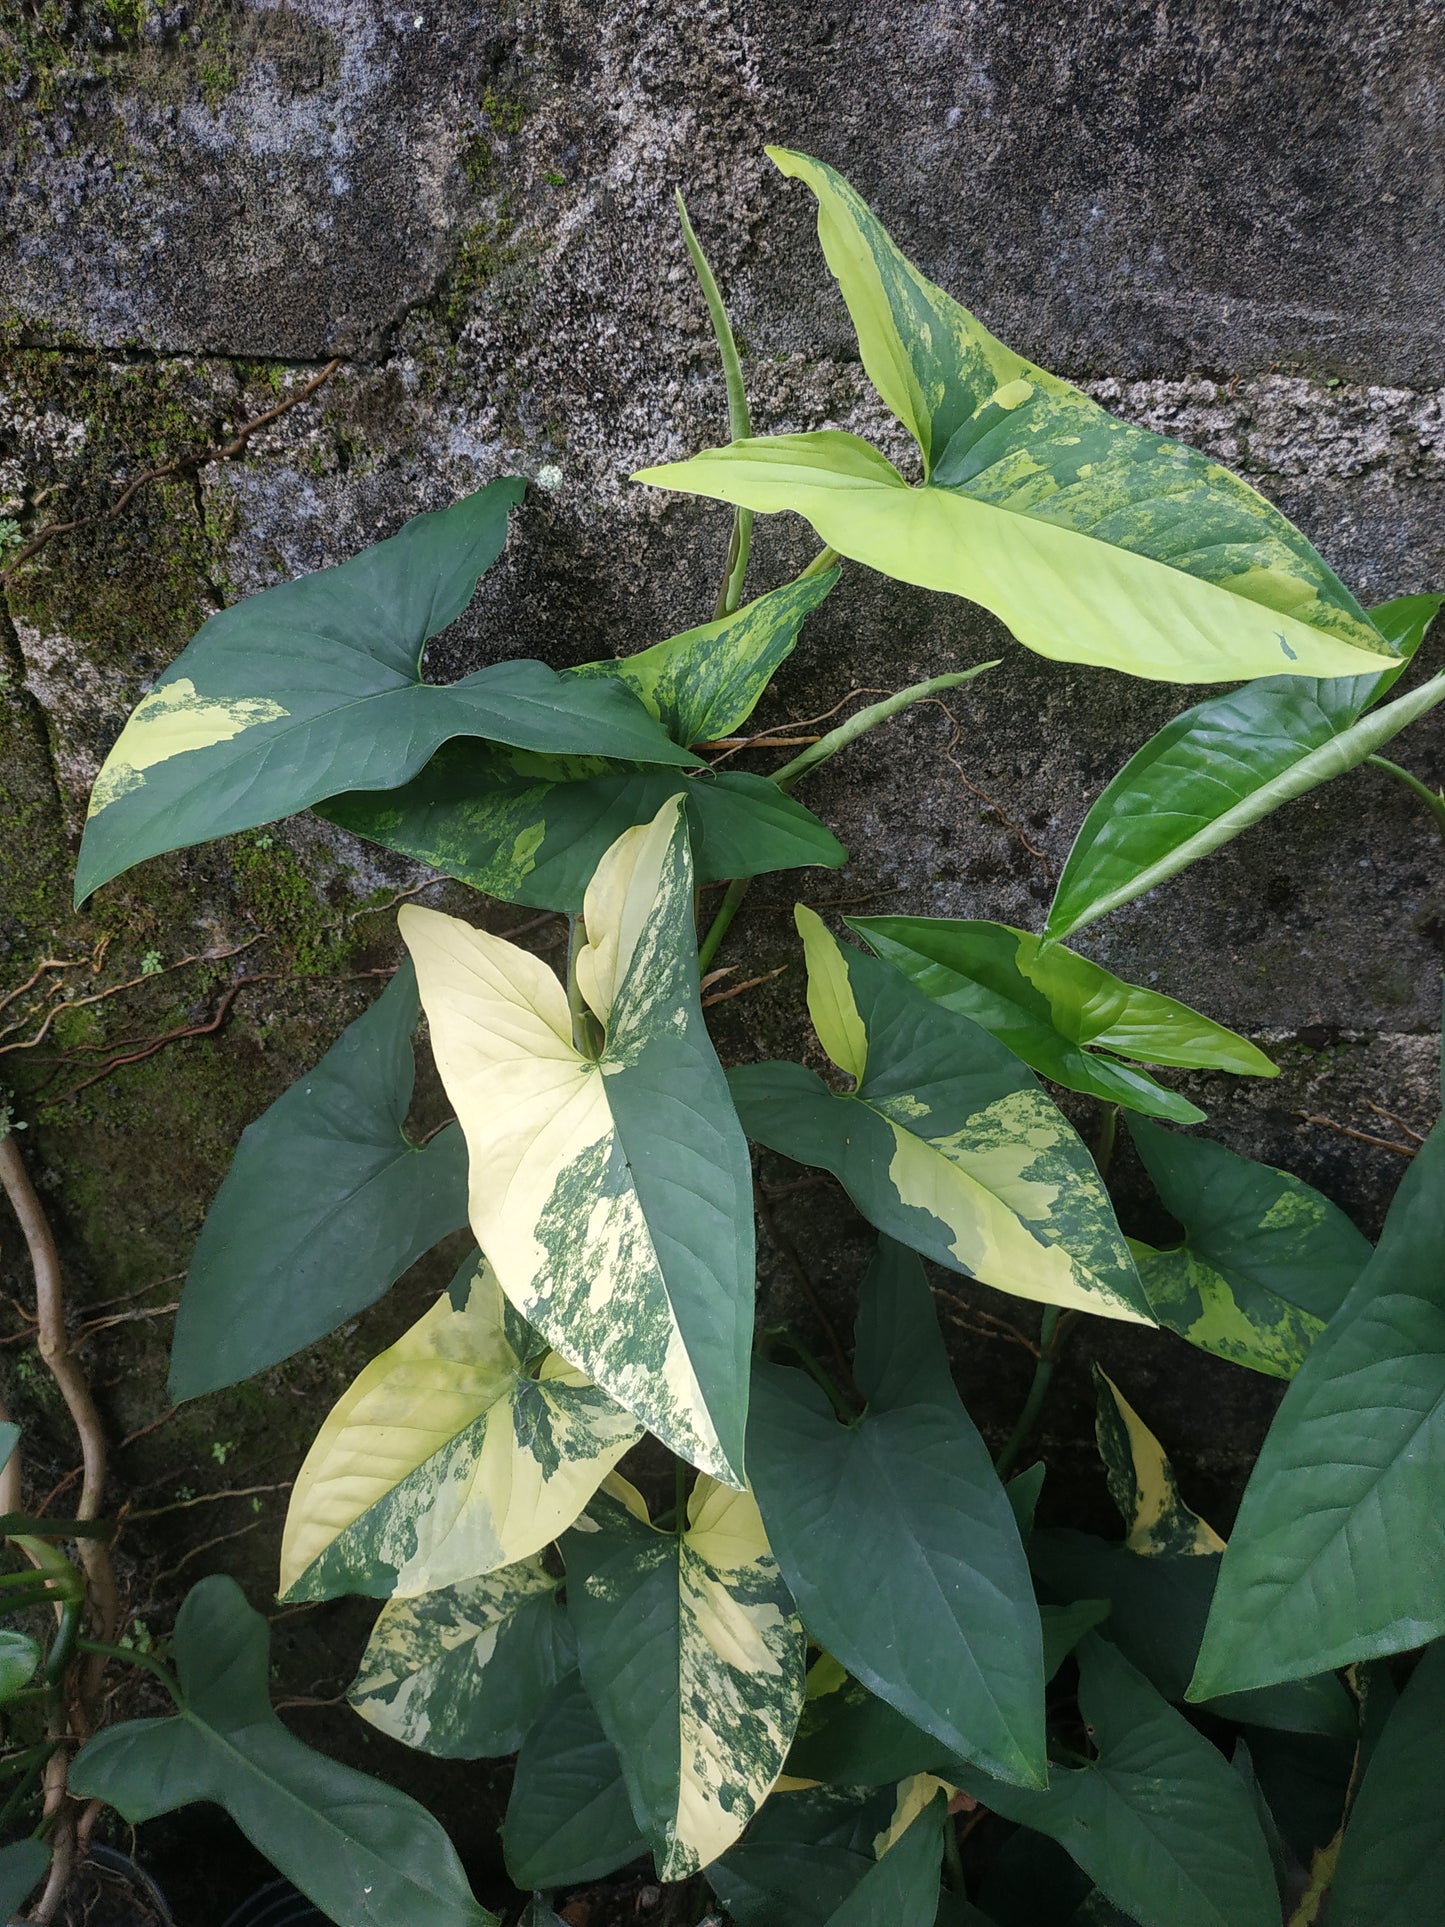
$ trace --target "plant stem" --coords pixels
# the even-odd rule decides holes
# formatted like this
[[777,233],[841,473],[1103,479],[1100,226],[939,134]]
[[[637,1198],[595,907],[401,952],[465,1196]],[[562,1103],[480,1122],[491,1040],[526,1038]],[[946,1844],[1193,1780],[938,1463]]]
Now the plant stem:
[[1048,1306],[1043,1311],[1040,1326],[1040,1350],[1032,1383],[1017,1422],[997,1458],[995,1469],[1000,1479],[1006,1478],[1027,1442],[1037,1421],[1046,1397],[1055,1366],[1055,1342],[1060,1316],[1058,1307]]
[[964,671],[941,675],[912,685],[859,711],[808,747],[773,775],[771,780],[786,792],[805,775],[871,730],[907,708],[970,681],[988,669],[998,665],[999,658]]
[[594,1019],[583,998],[577,978],[576,963],[578,953],[586,942],[586,930],[580,913],[568,917],[569,933],[566,979],[574,1049],[595,1060],[598,1053],[598,1041]]
[[[731,325],[714,276],[688,215],[680,189],[675,197],[684,239],[705,300],[721,358],[727,393],[730,439],[736,441],[751,437],[751,421],[739,357]],[[753,512],[739,508],[735,512],[725,576],[715,608],[715,619],[733,613],[740,604],[749,555]]]
[[676,1458],[674,1467],[675,1485],[674,1525],[679,1537],[686,1531],[688,1523],[687,1510],[688,1486],[687,1482],[689,1467],[681,1458]]
[[[913,704],[931,699],[943,691],[962,685],[999,663],[999,658],[963,672],[949,673],[912,685],[875,704],[869,705],[813,743],[770,778],[785,793],[810,771],[871,730]],[[706,972],[750,887],[751,879],[733,879],[699,948],[699,970]],[[801,575],[810,575],[830,566],[838,559],[835,551],[826,548]]]
[[158,1660],[133,1648],[87,1639],[80,1639],[77,1643],[80,1650],[90,1655],[147,1670],[157,1677],[178,1705],[183,1704],[183,1696],[177,1678]]
[[1106,1178],[1111,1165],[1116,1143],[1119,1107],[1116,1103],[1104,1102],[1094,1154],[1095,1162],[1101,1176]]
[[735,878],[730,882],[720,905],[707,932],[699,946],[699,971],[704,974],[708,969],[750,887],[751,878]]
[[834,566],[842,559],[839,552],[830,546],[825,546],[800,572],[796,580],[804,580],[825,572]]
[[1377,754],[1372,754],[1365,759],[1367,763],[1388,773],[1420,799],[1431,811],[1441,835],[1445,838],[1445,796],[1434,790],[1410,772],[1392,761]]
[[947,1875],[947,1883],[951,1890],[962,1897],[966,1895],[966,1886],[955,1817],[951,1813],[945,1817],[943,1831],[944,1858]]
[[858,1414],[828,1370],[810,1349],[790,1329],[782,1332],[782,1342],[793,1351],[807,1372],[828,1396],[839,1418],[846,1424],[851,1425],[856,1422]]

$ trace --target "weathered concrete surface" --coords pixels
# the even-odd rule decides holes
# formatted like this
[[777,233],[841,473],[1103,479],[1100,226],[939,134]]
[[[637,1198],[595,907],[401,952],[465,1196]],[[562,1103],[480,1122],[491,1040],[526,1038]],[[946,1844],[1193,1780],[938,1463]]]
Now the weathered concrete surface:
[[[165,1304],[237,1133],[361,1009],[396,947],[374,906],[418,879],[410,868],[313,824],[155,863],[71,918],[64,874],[90,779],[124,714],[212,607],[353,549],[503,471],[541,477],[475,607],[432,654],[441,676],[517,651],[564,663],[639,646],[708,614],[727,537],[723,512],[630,487],[629,471],[723,437],[723,391],[669,201],[681,183],[735,314],[759,428],[846,426],[895,445],[814,242],[809,201],[762,158],[765,140],[807,148],[847,171],[918,260],[1008,339],[1129,415],[1216,452],[1284,506],[1367,601],[1445,584],[1445,312],[1441,247],[1445,9],[1435,1],[1077,6],[899,0],[505,5],[24,0],[0,14],[0,508],[27,537],[51,517],[102,512],[128,477],[228,435],[339,354],[346,366],[315,399],[254,438],[244,457],[147,488],[122,520],[57,540],[5,584],[3,997],[42,955],[103,958],[87,984],[140,983],[0,1063],[31,1125],[25,1147],[53,1203],[78,1303],[154,1286],[138,1304]],[[1358,772],[1086,934],[1080,948],[1265,1040],[1283,1067],[1276,1083],[1197,1082],[1221,1136],[1317,1181],[1375,1231],[1404,1158],[1344,1132],[1394,1139],[1437,1111],[1441,852],[1425,813],[1377,772]],[[849,569],[780,678],[764,717],[781,722],[995,653],[1005,664],[941,709],[918,710],[819,775],[808,797],[854,852],[841,876],[783,878],[757,889],[726,956],[790,972],[717,1013],[724,1054],[808,1050],[787,907],[799,891],[815,902],[1038,921],[1087,801],[1186,695],[1031,658],[977,611]],[[1266,1384],[1174,1346],[1105,1331],[1077,1344],[1049,1407],[1050,1502],[1105,1516],[1088,1430],[1086,1354],[1096,1348],[1186,1466],[1191,1494],[1224,1525],[1276,1394]],[[436,1289],[438,1264],[338,1341],[245,1392],[194,1407],[119,1455],[118,1478],[142,1508],[289,1477],[335,1389]],[[131,1598],[162,1626],[189,1576],[229,1563],[260,1599],[270,1583],[284,1492],[172,1512],[127,1534]],[[118,1439],[162,1416],[165,1318],[97,1333],[89,1352]],[[844,1324],[867,1242],[831,1187],[779,1197],[774,1210]],[[1024,1394],[1027,1352],[956,1324],[961,1381],[986,1432],[1000,1438]],[[347,1607],[284,1623],[287,1689],[327,1698],[353,1658],[359,1617]],[[129,1043],[209,1023],[238,968],[267,978],[240,994],[229,1023],[67,1093]],[[10,1371],[12,1399],[35,1410],[34,1476],[41,1491],[71,1463],[36,1373]],[[780,582],[812,552],[799,522],[759,522],[753,586]],[[790,1267],[763,1239],[767,1305],[808,1322]],[[1428,722],[1399,741],[1400,758],[1438,782],[1445,734]],[[446,1813],[485,1858],[489,1813],[469,1782]],[[258,937],[254,950],[158,975],[147,968]],[[353,1722],[314,1711],[334,1741],[370,1758]],[[1117,1169],[1125,1211],[1142,1209],[1127,1153]],[[176,1573],[178,1558],[245,1527]]]

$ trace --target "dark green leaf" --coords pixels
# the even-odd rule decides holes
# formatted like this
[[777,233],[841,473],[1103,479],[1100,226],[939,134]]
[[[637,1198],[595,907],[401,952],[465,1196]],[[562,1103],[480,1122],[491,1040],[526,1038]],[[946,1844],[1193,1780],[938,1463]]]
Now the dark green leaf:
[[450,1123],[423,1148],[403,1135],[415,1074],[410,1038],[420,1015],[414,969],[408,960],[375,1004],[347,1029],[313,1072],[300,1079],[246,1130],[194,1250],[177,1318],[170,1375],[170,1393],[179,1401],[237,1382],[299,1351],[373,1303],[417,1258],[467,1221],[467,1159],[460,1129]]
[[1396,1195],[1375,1254],[1289,1387],[1251,1475],[1220,1576],[1190,1695],[1199,1698],[1312,1674],[1415,1647],[1445,1634],[1445,1511],[1440,1504],[1438,1467],[1445,1452],[1445,1125],[1440,1123],[1420,1150]]
[[927,996],[983,1026],[1036,1071],[1062,1085],[1138,1111],[1188,1124],[1204,1117],[1195,1105],[1118,1059],[1273,1077],[1277,1068],[1250,1042],[1164,995],[1127,983],[1076,953],[1009,926],[990,922],[916,917],[847,918],[847,922]]
[[[1219,1571],[1220,1555],[1146,1556],[1070,1528],[1039,1530],[1028,1543],[1031,1567],[1048,1595],[1061,1601],[1103,1599],[1109,1608],[1108,1637],[1167,1700],[1182,1701],[1189,1683]],[[1350,1696],[1332,1672],[1317,1677],[1209,1701],[1210,1711],[1248,1723],[1287,1731],[1353,1738],[1356,1721]]]
[[747,1460],[771,1542],[810,1632],[863,1684],[950,1750],[1016,1782],[1039,1784],[1044,1767],[1041,1635],[1016,1522],[985,1448],[955,1391],[928,1287],[918,1259],[884,1240],[866,1278],[860,1300],[855,1371],[869,1406],[852,1426],[839,1425],[824,1394],[805,1374],[763,1363],[756,1366]]
[[457,740],[443,747],[419,776],[398,789],[333,797],[318,810],[331,821],[506,901],[572,912],[580,909],[587,884],[607,848],[628,828],[651,820],[669,797],[684,792],[689,834],[699,883],[807,865],[839,866],[847,852],[810,811],[763,778],[740,772],[704,772],[683,783],[675,771],[626,766],[595,759],[549,757]]
[[813,1072],[795,1064],[767,1063],[734,1069],[728,1079],[745,1131],[776,1152],[834,1172],[864,1215],[880,1230],[941,1264],[1016,1295],[1133,1321],[1154,1322],[1096,1166],[1077,1135],[1013,1053],[974,1021],[937,1005],[879,959],[835,942],[815,915],[799,904],[795,913],[808,956],[810,1009],[826,1050],[858,1083],[851,1093],[833,1093]]
[[772,1794],[740,1842],[708,1869],[708,1882],[738,1927],[823,1927],[874,1864],[873,1840],[888,1825],[894,1802],[892,1791],[860,1798],[856,1791],[813,1789]]
[[520,1888],[550,1889],[605,1876],[644,1853],[648,1845],[636,1828],[617,1756],[576,1673],[559,1682],[544,1704],[519,1753],[503,1834],[507,1872]]
[[468,735],[553,754],[603,755],[667,765],[692,763],[616,678],[567,681],[537,661],[503,661],[444,687],[422,681],[425,642],[458,616],[505,541],[508,509],[522,494],[524,483],[511,479],[495,482],[442,512],[414,517],[398,534],[343,564],[273,587],[211,617],[132,715],[95,784],[75,882],[77,903],[122,871],[153,855],[275,820],[343,791],[387,789],[408,781],[449,738]]
[[0,1846],[0,1918],[7,1921],[16,1916],[31,1893],[47,1873],[50,1861],[50,1848],[44,1842],[26,1838]]
[[1186,1230],[1185,1243],[1166,1252],[1133,1246],[1146,1291],[1160,1321],[1206,1351],[1256,1370],[1287,1378],[1297,1370],[1324,1324],[1339,1308],[1371,1254],[1370,1244],[1336,1205],[1293,1175],[1241,1156],[1210,1140],[1168,1132],[1137,1120],[1130,1125],[1131,1135],[1164,1205]]
[[827,1927],[932,1927],[938,1910],[942,1834],[948,1802],[940,1792],[912,1820],[899,1837],[865,1873],[859,1883],[828,1919]]
[[1297,1866],[1283,1837],[1260,1784],[1247,1741],[1240,1739],[1236,1742],[1231,1762],[1250,1793],[1256,1817],[1269,1852],[1282,1913],[1288,1915]]
[[1437,595],[1400,598],[1371,612],[1374,622],[1402,660],[1381,672],[1341,678],[1271,677],[1197,704],[1165,726],[1125,766],[1092,805],[1069,855],[1046,922],[1045,937],[1061,939],[1166,880],[1283,804],[1363,761],[1445,692],[1433,683],[1416,692],[1361,725],[1366,708],[1392,685],[1412,656],[1443,599]]
[[1005,1490],[1025,1545],[1033,1529],[1037,1506],[1046,1475],[1046,1468],[1041,1460],[1007,1480]]
[[482,1927],[497,1920],[474,1900],[448,1836],[426,1811],[397,1790],[319,1755],[289,1733],[271,1709],[269,1693],[269,1630],[263,1617],[249,1608],[234,1580],[218,1575],[203,1580],[189,1592],[176,1621],[173,1649],[180,1690],[177,1717],[124,1722],[105,1729],[82,1748],[70,1771],[70,1788],[78,1797],[103,1799],[133,1825],[196,1801],[212,1801],[224,1807],[250,1842],[315,1905],[343,1927]]
[[1056,1841],[1027,1827],[1013,1830],[986,1867],[979,1888],[979,1900],[987,1917],[999,1927],[1070,1927],[1080,1906],[1094,1889],[1066,1851]]
[[1445,1646],[1437,1643],[1425,1653],[1389,1718],[1355,1797],[1337,1863],[1327,1912],[1330,1927],[1420,1927],[1441,1915],[1442,1871],[1445,1866],[1445,1804],[1441,1783],[1441,1738],[1445,1728]]
[[1221,1755],[1154,1691],[1145,1678],[1097,1634],[1089,1634],[1079,1648],[1079,1705],[1099,1758],[1078,1769],[1054,1768],[1049,1789],[1034,1793],[1002,1785],[970,1770],[962,1784],[991,1809],[1058,1840],[1111,1901],[1146,1927],[1279,1927],[1273,1871],[1248,1790]]

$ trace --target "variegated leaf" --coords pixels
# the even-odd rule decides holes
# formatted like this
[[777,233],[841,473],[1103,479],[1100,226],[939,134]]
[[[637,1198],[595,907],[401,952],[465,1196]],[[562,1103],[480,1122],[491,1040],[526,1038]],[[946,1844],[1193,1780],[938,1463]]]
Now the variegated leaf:
[[732,1492],[705,1475],[698,1479],[687,1503],[685,1530],[659,1532],[624,1505],[598,1500],[565,1543],[570,1613],[576,1628],[582,1674],[605,1730],[618,1752],[638,1826],[651,1838],[663,1880],[685,1879],[733,1845],[781,1773],[803,1704],[805,1638],[751,1494]]
[[788,1062],[747,1066],[730,1073],[729,1084],[748,1135],[788,1157],[833,1171],[863,1214],[883,1232],[940,1263],[1014,1295],[1136,1322],[1154,1321],[1096,1166],[1074,1131],[1015,1054],[972,1020],[933,1002],[888,964],[838,944],[814,913],[800,905],[795,913],[808,950],[810,1004],[826,1050],[858,1083],[851,1093],[834,1093],[811,1071]]
[[1166,1209],[1185,1229],[1184,1243],[1164,1251],[1131,1242],[1148,1298],[1161,1322],[1204,1350],[1254,1370],[1284,1378],[1293,1376],[1371,1256],[1371,1245],[1336,1205],[1294,1175],[1242,1156],[1209,1139],[1168,1132],[1134,1118],[1130,1134]]
[[573,1522],[603,1478],[642,1433],[637,1420],[554,1352],[546,1352],[506,1302],[490,1267],[469,1259],[455,1285],[400,1340],[365,1368],[324,1422],[293,1488],[282,1547],[281,1586],[286,1599],[323,1598],[346,1592],[412,1597],[513,1564],[535,1553]]
[[646,826],[630,829],[609,849],[586,893],[586,942],[576,957],[577,984],[607,1034],[596,1059],[574,1044],[566,993],[547,965],[518,947],[439,913],[406,907],[399,922],[416,964],[438,1068],[468,1140],[471,1223],[510,1301],[568,1358],[691,1463],[741,1487],[754,1275],[748,1152],[701,1014],[692,906],[693,876],[679,798],[673,797]]
[[535,660],[496,662],[448,686],[427,683],[420,672],[425,643],[465,609],[481,573],[495,560],[505,541],[508,511],[525,490],[521,480],[507,477],[442,511],[414,516],[397,534],[343,563],[273,587],[213,615],[133,712],[95,782],[76,875],[76,901],[144,858],[288,816],[340,791],[390,789],[414,776],[443,742],[468,735],[549,753],[611,756],[671,767],[693,764],[622,684],[570,682]]
[[1127,1549],[1143,1556],[1216,1555],[1224,1551],[1224,1540],[1182,1501],[1170,1462],[1157,1440],[1097,1363],[1093,1368],[1096,1391],[1096,1438],[1105,1466],[1110,1494],[1125,1523]]
[[624,683],[682,747],[731,735],[746,721],[774,673],[793,649],[802,621],[821,603],[839,578],[835,568],[789,583],[712,622],[667,639],[630,656],[585,665],[563,673],[566,678],[614,677]]
[[551,1688],[575,1666],[574,1643],[566,1613],[557,1603],[557,1582],[536,1558],[411,1599],[392,1599],[381,1610],[347,1698],[364,1719],[400,1742],[435,1756],[458,1759],[497,1757],[517,1751]]
[[794,509],[836,550],[900,579],[969,597],[994,611],[1026,646],[1055,659],[1098,663],[1159,680],[1207,682],[1274,675],[1356,675],[1390,657],[1392,648],[1301,534],[1253,489],[1205,455],[1113,417],[1082,392],[1009,350],[906,260],[861,198],[836,172],[800,154],[770,149],[781,171],[804,180],[819,199],[819,238],[854,320],[865,367],[883,399],[919,442],[926,480],[914,488],[869,444],[835,431],[745,440],[636,477],[764,512]]

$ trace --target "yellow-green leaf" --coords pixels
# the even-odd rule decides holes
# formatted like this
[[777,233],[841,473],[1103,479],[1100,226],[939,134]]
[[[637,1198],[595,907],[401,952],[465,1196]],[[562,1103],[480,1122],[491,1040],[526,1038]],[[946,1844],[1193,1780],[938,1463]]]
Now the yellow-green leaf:
[[608,1737],[616,1747],[638,1825],[652,1840],[663,1880],[685,1879],[733,1845],[781,1773],[803,1704],[805,1638],[750,1493],[730,1491],[703,1475],[689,1496],[685,1531],[659,1532],[624,1506],[598,1501],[565,1543],[570,1614],[576,1627],[582,1675]]
[[1102,1369],[1095,1365],[1096,1405],[1096,1437],[1105,1466],[1110,1493],[1125,1523],[1127,1550],[1143,1556],[1219,1555],[1226,1542],[1182,1501],[1170,1462],[1158,1441]]
[[816,913],[801,903],[795,906],[795,924],[803,941],[807,971],[807,999],[810,1016],[822,1047],[835,1064],[861,1082],[867,1063],[867,1039],[840,948]]
[[747,439],[680,463],[642,471],[637,479],[705,495],[761,512],[794,509],[837,551],[906,581],[966,596],[995,612],[1027,647],[1057,659],[1098,663],[1150,678],[1192,683],[1292,673],[1319,676],[1362,674],[1393,652],[1343,585],[1293,526],[1242,480],[1199,452],[1118,420],[1077,389],[1009,350],[906,260],[859,196],[835,171],[796,153],[769,150],[783,172],[805,180],[819,200],[819,238],[855,322],[864,365],[882,397],[919,442],[926,480],[914,489],[878,452],[851,436],[835,433]]
[[569,1525],[642,1429],[633,1417],[553,1351],[529,1370],[536,1339],[506,1303],[491,1267],[469,1260],[454,1295],[448,1292],[401,1339],[364,1369],[324,1422],[293,1488],[282,1547],[281,1588],[286,1598],[324,1598],[348,1591],[412,1597],[510,1565],[538,1551]]
[[643,1421],[677,1453],[730,1484],[741,1485],[754,1278],[751,1184],[746,1146],[701,1015],[693,918],[693,876],[679,798],[672,798],[649,824],[628,831],[609,849],[584,899],[587,943],[578,956],[578,982],[607,1034],[596,1060],[574,1046],[566,993],[547,965],[513,944],[439,913],[408,907],[401,912],[401,931],[414,957],[437,1065],[468,1142],[471,1224],[509,1299],[558,1351]]

